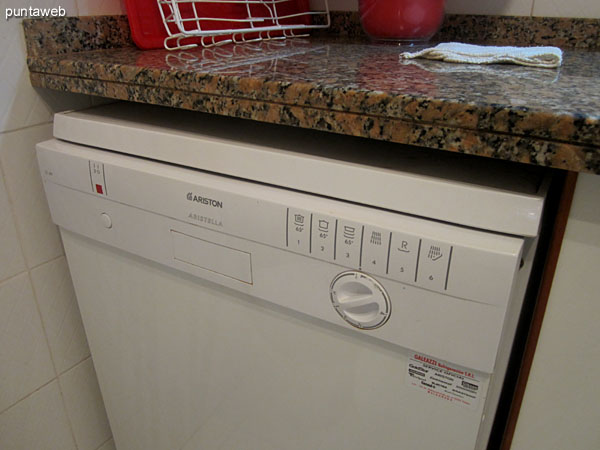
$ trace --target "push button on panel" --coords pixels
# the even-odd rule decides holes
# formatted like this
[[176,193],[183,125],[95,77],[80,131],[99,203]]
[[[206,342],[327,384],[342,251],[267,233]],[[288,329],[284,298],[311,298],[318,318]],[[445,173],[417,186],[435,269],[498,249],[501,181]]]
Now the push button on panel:
[[363,226],[354,222],[343,220],[338,220],[336,237],[335,258],[336,262],[347,267],[359,268],[360,260],[361,239],[363,232]]
[[449,271],[449,267],[451,260],[452,246],[441,242],[430,240],[422,239],[420,253],[418,263],[417,284],[425,288],[442,291],[446,288],[446,281]]
[[289,208],[288,210],[287,225],[287,247],[293,251],[305,254],[309,254],[310,250],[310,243],[311,213],[304,210]]
[[334,261],[334,256],[335,236],[337,223],[336,219],[329,216],[318,214],[313,214],[312,221],[311,254],[316,257],[328,261]]
[[420,240],[419,238],[399,232],[393,232],[391,238],[388,271],[388,275],[392,278],[399,281],[407,283],[415,283],[416,271]]
[[386,275],[387,269],[388,255],[390,238],[391,232],[378,228],[370,226],[365,226],[364,230],[362,250],[362,269],[375,274]]
[[101,213],[101,216],[100,214],[101,221],[104,227],[108,229],[112,228],[112,220],[110,216],[106,213]]

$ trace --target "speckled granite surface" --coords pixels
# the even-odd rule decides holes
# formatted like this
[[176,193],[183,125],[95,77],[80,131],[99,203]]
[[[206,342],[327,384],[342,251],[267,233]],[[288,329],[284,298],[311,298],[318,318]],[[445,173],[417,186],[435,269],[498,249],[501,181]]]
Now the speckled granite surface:
[[[320,37],[172,53],[162,50],[140,51],[128,43],[128,29],[118,34],[113,27],[124,27],[119,18],[72,19],[25,23],[31,80],[34,86],[168,106],[329,131],[376,139],[586,172],[600,172],[600,53],[579,50],[567,51],[561,70],[536,69],[506,65],[471,66],[422,61],[407,64],[398,61],[398,46]],[[66,54],[59,42],[71,35],[76,42]]]
[[126,16],[100,16],[96,17],[67,17],[59,19],[41,20],[23,20],[23,26],[26,38],[27,53],[29,57],[85,51],[114,48],[119,48],[133,45]]

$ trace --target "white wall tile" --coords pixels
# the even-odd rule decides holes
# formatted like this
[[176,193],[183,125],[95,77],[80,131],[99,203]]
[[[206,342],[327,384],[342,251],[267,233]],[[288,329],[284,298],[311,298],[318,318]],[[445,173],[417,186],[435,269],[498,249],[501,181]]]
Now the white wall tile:
[[60,383],[69,417],[71,422],[78,450],[95,450],[111,437],[111,432],[97,380],[91,357],[59,377]]
[[[31,268],[50,261],[32,272],[44,307],[44,318],[51,333],[52,349],[59,368],[65,369],[85,357],[89,352],[64,266],[64,259],[52,260],[62,254],[62,247],[57,230],[51,222],[35,158],[34,144],[52,136],[50,123],[54,112],[69,109],[79,109],[91,105],[91,97],[33,88],[30,83],[21,20],[10,19],[0,26],[0,71],[2,78],[0,85],[0,204],[0,281],[12,276],[0,285],[0,412],[0,449],[5,450],[19,449],[68,450],[76,448],[57,382],[49,382],[56,376],[28,274],[14,276],[25,269],[25,263]],[[72,395],[80,395],[89,402],[92,409],[98,406],[97,397],[89,386],[97,384],[94,370],[82,371],[77,383],[66,383]],[[67,10],[67,15],[79,15],[76,0],[31,0],[25,6],[21,0],[2,0],[2,11],[9,7],[51,7],[60,5]],[[100,8],[92,14],[121,13],[119,1],[106,1],[99,5],[89,0],[84,8]],[[98,441],[93,450],[106,442],[110,434],[98,432]],[[101,404],[98,418],[105,414]],[[22,239],[21,246],[16,239],[18,234]],[[110,449],[108,441],[105,448]]]
[[[33,7],[40,7],[49,8],[59,6],[61,6],[66,9],[67,16],[77,15],[77,9],[76,0],[31,0],[26,3],[26,7],[32,6]],[[10,7],[25,7],[25,3],[19,0],[2,0],[2,9]]]
[[59,374],[69,369],[90,355],[84,330],[67,263],[64,256],[35,268],[31,273],[34,288],[56,369]]
[[0,169],[0,282],[26,269],[25,264],[18,238],[11,209],[6,192],[6,190],[1,168]]
[[4,450],[76,450],[58,387],[58,383],[54,381],[0,415],[0,447]]
[[452,14],[469,14],[492,15],[500,15],[529,16],[533,5],[533,0],[446,0],[446,12]]
[[[81,95],[63,93],[56,95],[44,90],[35,90],[30,84],[28,70],[26,66],[26,55],[24,37],[20,19],[12,19],[5,21],[2,16],[3,23],[0,27],[0,40],[2,47],[0,54],[0,72],[2,76],[2,84],[0,90],[0,131],[12,130],[49,121],[55,111],[80,108],[89,105],[89,97]],[[59,5],[66,9],[68,15],[77,15],[77,8],[75,0],[32,0],[25,5],[19,0],[2,0],[2,15],[8,7],[36,6],[51,7]]]
[[571,0],[567,2],[563,0],[535,0],[533,15],[538,16],[563,17],[594,18],[600,18],[600,0]]
[[125,14],[125,7],[122,0],[77,0],[77,3],[80,16],[97,15],[114,15]]
[[28,276],[25,272],[0,284],[0,411],[2,411],[51,380],[55,375],[46,340]]
[[22,241],[22,246],[26,262],[30,268],[60,256],[63,252],[57,227],[52,223],[43,188],[35,153],[35,144],[52,137],[52,124],[45,124],[16,131],[0,134],[0,162],[4,170],[8,195],[12,202],[16,220],[16,224]]

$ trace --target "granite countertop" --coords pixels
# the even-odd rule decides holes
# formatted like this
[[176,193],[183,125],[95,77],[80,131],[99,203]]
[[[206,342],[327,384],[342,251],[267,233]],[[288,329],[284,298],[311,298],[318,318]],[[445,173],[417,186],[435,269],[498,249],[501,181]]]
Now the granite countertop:
[[309,39],[296,39],[174,52],[163,50],[140,51],[130,43],[125,20],[121,17],[99,18],[73,18],[25,22],[30,77],[34,86],[187,109],[345,134],[584,172],[600,173],[600,51],[593,46],[565,50],[563,67],[556,70],[504,65],[472,66],[421,60],[402,62],[397,56],[402,49],[395,45],[379,45],[350,37],[314,36]]

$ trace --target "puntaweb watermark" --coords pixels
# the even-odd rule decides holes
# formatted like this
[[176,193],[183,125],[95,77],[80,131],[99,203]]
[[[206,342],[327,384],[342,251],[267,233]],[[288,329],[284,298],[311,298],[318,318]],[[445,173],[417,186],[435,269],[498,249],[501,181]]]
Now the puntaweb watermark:
[[14,18],[34,18],[57,17],[62,17],[66,16],[66,10],[61,6],[49,8],[38,8],[30,6],[31,7],[15,8],[6,8],[5,13],[5,19],[8,20]]

